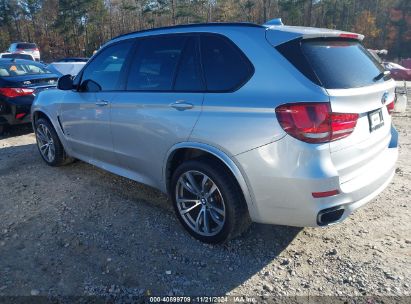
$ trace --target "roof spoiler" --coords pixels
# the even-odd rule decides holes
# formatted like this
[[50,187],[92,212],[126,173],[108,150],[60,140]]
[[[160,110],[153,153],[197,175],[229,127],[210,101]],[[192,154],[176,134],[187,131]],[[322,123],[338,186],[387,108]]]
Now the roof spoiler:
[[285,42],[291,40],[299,38],[302,39],[327,38],[338,38],[353,39],[361,41],[364,39],[364,35],[356,33],[341,31],[333,29],[317,28],[313,27],[293,26],[284,25],[281,18],[277,18],[268,21],[262,25],[268,29],[266,34],[267,38],[273,45],[277,45]]

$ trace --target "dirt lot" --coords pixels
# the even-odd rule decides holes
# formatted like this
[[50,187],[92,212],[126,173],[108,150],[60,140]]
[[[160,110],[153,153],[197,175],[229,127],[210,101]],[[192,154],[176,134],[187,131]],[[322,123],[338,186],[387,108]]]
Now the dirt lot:
[[376,199],[341,224],[325,228],[311,228],[301,229],[281,226],[253,225],[246,234],[224,246],[203,245],[186,234],[175,218],[166,197],[157,191],[132,181],[111,174],[79,161],[66,167],[52,168],[44,164],[37,151],[33,134],[26,128],[16,128],[0,141],[0,295],[91,295],[130,296],[149,293],[157,295],[263,295],[267,297],[282,295],[410,295],[411,291],[411,160],[411,110],[409,104],[408,112],[395,115],[395,123],[400,133],[400,156],[397,173],[391,185]]

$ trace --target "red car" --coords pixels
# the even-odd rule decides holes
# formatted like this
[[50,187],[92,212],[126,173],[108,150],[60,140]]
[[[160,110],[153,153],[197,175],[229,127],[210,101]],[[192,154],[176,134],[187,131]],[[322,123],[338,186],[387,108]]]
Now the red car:
[[404,67],[398,64],[391,62],[383,62],[382,64],[386,70],[390,71],[391,75],[393,79],[399,81],[403,80],[407,81],[411,81],[411,69],[407,68]]
[[401,65],[406,68],[409,69],[411,69],[411,58],[406,58],[408,59],[404,59],[400,61],[400,65]]

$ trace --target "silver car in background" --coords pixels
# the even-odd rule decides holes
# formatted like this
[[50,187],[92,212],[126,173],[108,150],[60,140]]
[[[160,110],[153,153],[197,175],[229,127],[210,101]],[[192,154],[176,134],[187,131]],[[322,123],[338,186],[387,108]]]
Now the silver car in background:
[[391,122],[396,84],[361,44],[362,35],[333,30],[286,26],[275,20],[262,26],[253,24],[205,24],[169,27],[126,34],[107,42],[74,79],[68,75],[59,78],[59,89],[41,92],[32,106],[33,123],[41,156],[48,165],[57,166],[79,159],[114,173],[157,188],[169,195],[180,221],[190,234],[204,242],[217,243],[233,238],[245,230],[250,222],[299,226],[325,226],[339,222],[380,193],[389,183],[393,176],[398,155],[397,133]]

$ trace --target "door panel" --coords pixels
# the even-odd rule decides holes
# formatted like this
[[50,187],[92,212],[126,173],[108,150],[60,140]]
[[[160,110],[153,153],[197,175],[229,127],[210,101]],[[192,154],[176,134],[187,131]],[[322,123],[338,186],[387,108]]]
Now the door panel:
[[[187,140],[200,114],[203,97],[203,93],[166,93],[160,94],[144,92],[123,92],[118,94],[112,104],[112,117],[111,123],[114,151],[121,166],[125,169],[130,170],[140,175],[141,181],[154,186],[159,185],[161,180],[163,160],[169,149],[176,143]],[[190,109],[181,110],[173,108],[172,104],[178,101],[193,105]]]
[[113,153],[113,147],[111,135],[110,120],[110,112],[111,102],[117,91],[124,88],[125,72],[134,41],[130,40],[126,40],[108,46],[100,51],[84,69],[82,72],[80,84],[77,90],[69,91],[60,109],[61,111],[60,115],[63,129],[73,151],[87,161],[92,163],[99,162],[114,164],[116,159]]
[[73,92],[67,93],[64,102],[60,107],[61,112],[60,116],[64,132],[68,141],[73,151],[90,160],[94,159],[98,161],[109,162],[112,158],[112,142],[110,132],[110,103],[103,105],[97,104],[103,100],[111,100],[114,93],[102,92]]
[[204,86],[200,72],[197,38],[185,35],[163,35],[159,37],[154,37],[140,41],[128,76],[127,91],[118,93],[112,103],[111,123],[113,139],[114,151],[121,167],[132,172],[137,180],[153,186],[161,186],[163,162],[167,152],[174,144],[187,140],[200,114],[204,95]]

